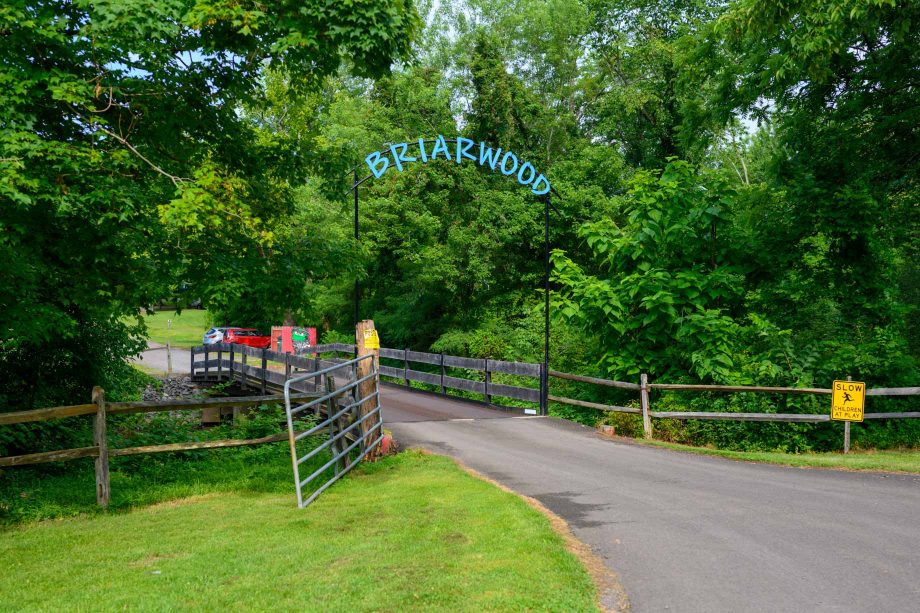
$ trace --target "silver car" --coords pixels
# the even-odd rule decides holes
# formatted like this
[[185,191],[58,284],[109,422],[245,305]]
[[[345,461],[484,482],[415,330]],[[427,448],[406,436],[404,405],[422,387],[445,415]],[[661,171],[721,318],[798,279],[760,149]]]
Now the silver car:
[[206,331],[203,338],[203,345],[214,345],[223,342],[225,332],[231,328],[225,327],[213,327]]

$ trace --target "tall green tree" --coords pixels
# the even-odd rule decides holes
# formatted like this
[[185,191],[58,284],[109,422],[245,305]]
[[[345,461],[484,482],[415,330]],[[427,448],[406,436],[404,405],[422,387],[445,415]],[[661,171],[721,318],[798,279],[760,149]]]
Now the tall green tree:
[[553,252],[554,280],[561,286],[555,300],[559,316],[603,340],[598,358],[605,371],[614,378],[633,379],[642,371],[666,380],[690,372],[701,378],[730,379],[734,368],[735,335],[738,329],[730,310],[738,307],[742,277],[738,268],[732,264],[731,246],[718,240],[719,228],[727,223],[732,203],[732,191],[717,176],[699,177],[687,162],[672,160],[662,172],[638,171],[632,180],[620,215],[587,223],[579,229],[579,236],[586,242],[594,258],[586,265],[577,264],[561,250]]
[[592,0],[588,3],[592,19],[583,82],[587,102],[585,120],[594,135],[622,151],[629,164],[649,169],[662,168],[670,156],[699,160],[702,148],[708,144],[710,126],[701,121],[696,123],[692,139],[684,138],[681,128],[688,118],[698,116],[700,79],[689,60],[693,36],[709,24],[724,4],[702,0]]
[[122,359],[141,347],[130,338],[142,330],[121,322],[174,290],[182,281],[193,281],[191,296],[209,294],[209,283],[265,254],[280,239],[271,222],[291,212],[291,186],[305,177],[297,140],[260,138],[260,128],[244,110],[264,101],[263,77],[268,67],[286,73],[293,87],[306,92],[341,67],[364,78],[386,74],[393,60],[406,56],[420,22],[412,7],[402,0],[332,3],[316,0],[265,4],[230,0],[125,0],[113,1],[13,0],[0,8],[0,256],[5,261],[0,289],[0,357],[8,406],[42,401],[36,394],[84,397],[91,384],[110,382]]
[[[917,212],[920,159],[913,153],[920,144],[920,106],[916,102],[916,84],[920,75],[920,38],[915,27],[920,11],[916,3],[881,0],[820,1],[785,3],[737,2],[702,32],[692,63],[706,74],[707,110],[711,121],[724,122],[741,113],[770,124],[776,140],[764,186],[772,195],[760,205],[760,243],[771,257],[760,271],[762,306],[780,326],[802,331],[802,340],[820,341],[842,324],[853,330],[854,344],[870,347],[884,339],[910,339],[909,321],[917,322],[917,293],[916,238],[920,222]],[[896,362],[905,345],[886,341],[885,353]],[[914,356],[920,348],[914,339]]]

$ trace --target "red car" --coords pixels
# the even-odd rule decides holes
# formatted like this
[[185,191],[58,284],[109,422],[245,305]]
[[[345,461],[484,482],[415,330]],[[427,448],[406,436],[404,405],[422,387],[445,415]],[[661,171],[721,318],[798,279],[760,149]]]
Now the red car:
[[246,328],[228,328],[224,335],[223,342],[250,346],[256,348],[269,348],[271,345],[271,337],[268,335],[260,335],[256,329]]

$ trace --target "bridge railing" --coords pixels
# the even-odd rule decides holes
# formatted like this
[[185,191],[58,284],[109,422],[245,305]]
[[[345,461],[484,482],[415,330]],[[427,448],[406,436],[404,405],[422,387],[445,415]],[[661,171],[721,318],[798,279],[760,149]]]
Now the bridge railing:
[[[379,374],[391,381],[409,387],[414,383],[426,384],[433,392],[448,395],[448,390],[464,392],[496,408],[534,413],[543,405],[539,384],[543,364],[455,356],[402,349],[380,348]],[[193,347],[191,351],[191,371],[193,379],[199,381],[235,381],[242,385],[260,388],[264,394],[268,390],[281,388],[292,373],[316,372],[352,359],[355,354],[355,346],[341,343],[314,345],[307,354],[297,355],[233,344],[221,344]],[[495,374],[536,379],[537,387],[492,381]],[[533,403],[535,407],[512,407],[498,403],[498,397]],[[315,381],[308,389],[316,389],[320,381]]]
[[[309,354],[298,355],[236,344],[218,343],[219,344],[197,346],[190,349],[190,372],[193,380],[204,382],[238,382],[243,389],[251,387],[259,389],[264,396],[269,390],[281,391],[286,381],[294,374],[319,371],[345,362],[339,355],[344,354],[350,359],[354,352],[354,346],[342,344],[316,345]],[[302,391],[318,390],[322,385],[318,375],[315,380],[297,383]]]
[[[406,386],[411,386],[413,382],[433,386],[431,390],[447,396],[449,390],[461,391],[481,397],[484,402],[493,407],[535,413],[537,409],[529,409],[525,407],[510,407],[496,403],[495,398],[507,398],[541,405],[541,390],[537,388],[494,382],[493,375],[500,374],[541,379],[542,364],[456,356],[439,353],[430,353],[403,349],[380,348],[380,357],[402,365],[398,366],[380,364],[380,375],[394,379]],[[414,363],[428,365],[428,370],[413,368]]]

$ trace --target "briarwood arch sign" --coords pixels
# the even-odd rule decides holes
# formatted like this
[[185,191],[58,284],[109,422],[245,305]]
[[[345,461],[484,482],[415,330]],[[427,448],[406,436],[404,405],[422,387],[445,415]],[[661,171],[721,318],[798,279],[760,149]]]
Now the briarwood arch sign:
[[[389,168],[394,168],[398,171],[403,171],[407,164],[415,162],[426,163],[433,160],[442,159],[460,164],[465,160],[470,160],[501,174],[507,176],[515,175],[519,184],[530,187],[533,194],[539,196],[548,194],[552,188],[549,180],[528,161],[521,162],[516,154],[511,151],[493,147],[482,141],[477,144],[474,140],[462,137],[448,140],[439,134],[436,139],[430,140],[420,138],[416,141],[391,144],[387,150],[374,152],[366,156],[365,162],[375,178],[379,178],[385,174]],[[417,155],[408,156],[409,148],[418,146]]]
[[[434,139],[420,139],[393,144],[367,155],[363,161],[371,173],[359,179],[359,164],[348,172],[353,175],[353,182],[349,190],[354,194],[354,238],[359,241],[359,186],[371,178],[381,178],[391,167],[400,172],[406,170],[409,165],[439,160],[461,164],[466,160],[476,162],[482,167],[509,177],[514,176],[521,185],[529,187],[532,194],[544,201],[544,358],[540,380],[540,414],[546,415],[548,410],[549,332],[549,280],[550,262],[549,215],[552,195],[557,193],[546,176],[528,161],[522,161],[513,152],[479,142],[464,137],[446,138],[440,134]],[[354,311],[355,324],[360,321],[360,283],[355,280]]]

